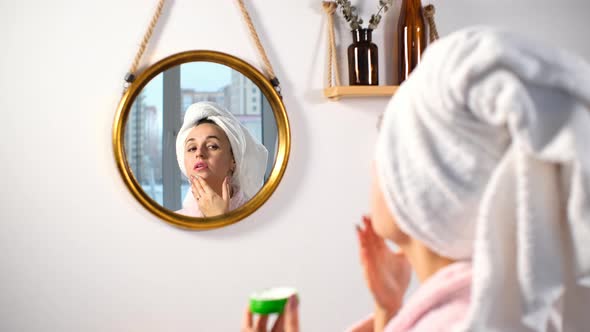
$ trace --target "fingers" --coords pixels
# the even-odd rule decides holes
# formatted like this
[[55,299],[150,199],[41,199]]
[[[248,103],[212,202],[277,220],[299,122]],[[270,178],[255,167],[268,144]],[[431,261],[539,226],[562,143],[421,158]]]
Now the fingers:
[[192,175],[190,176],[190,180],[193,190],[193,194],[197,194],[195,195],[199,198],[203,196],[205,192],[199,180],[199,178]]
[[365,227],[365,237],[367,242],[371,245],[376,247],[377,248],[381,249],[381,247],[385,245],[385,243],[384,239],[375,232],[372,223],[372,219],[368,216],[364,215],[362,219],[363,219],[363,223]]
[[374,230],[372,223],[372,221],[370,217],[365,215],[362,219],[364,224],[366,233],[371,237],[376,237],[377,235]]
[[358,238],[360,243],[361,247],[366,248],[374,244],[375,237],[373,236],[374,232],[372,232],[372,228],[370,218],[366,216],[362,216],[362,223],[363,227],[362,227],[358,225],[356,226]]
[[372,229],[372,226],[370,217],[366,215],[363,215],[362,217],[362,221],[364,225],[367,230],[370,228]]
[[355,225],[357,235],[357,239],[359,244],[359,256],[360,262],[363,267],[363,271],[366,272],[366,269],[368,257],[368,252],[366,246],[366,241],[364,237],[363,231],[359,225]]
[[292,295],[287,302],[285,310],[283,314],[284,316],[284,324],[283,322],[285,332],[299,332],[299,322],[298,309],[299,301],[297,295]]
[[[298,297],[294,295],[289,298],[286,304],[283,313],[279,315],[272,328],[271,332],[299,332]],[[247,306],[243,316],[241,331],[266,331],[266,326],[268,322],[269,315],[259,315],[253,325],[253,315]]]
[[358,224],[355,224],[355,229],[357,234],[357,238],[360,246],[362,247],[365,245],[365,241],[364,232]]
[[257,318],[255,323],[253,323],[253,315],[248,306],[244,313],[242,321],[241,332],[261,331],[260,332],[266,331],[266,327],[268,319],[268,315],[259,315]]
[[284,313],[281,313],[278,317],[274,324],[272,329],[271,332],[285,332],[284,325]]
[[250,307],[246,307],[245,311],[243,315],[241,330],[242,331],[249,331],[251,328],[253,319],[252,314],[249,308]]
[[222,186],[222,198],[225,202],[229,202],[230,198],[230,185],[229,183],[230,181],[228,176],[227,175],[224,179]]
[[259,315],[256,320],[256,322],[254,325],[254,331],[266,331],[266,328],[268,320],[268,315]]
[[200,186],[201,190],[205,193],[210,194],[214,192],[212,188],[209,186],[205,180],[199,177],[197,177],[197,181],[196,181]]
[[366,239],[373,236],[374,232],[371,219],[367,215],[363,215],[362,218],[362,224],[363,226],[361,230],[362,230],[362,233]]
[[298,304],[298,298],[295,294],[289,298],[286,304],[283,313],[279,315],[271,331],[272,332],[299,332]]

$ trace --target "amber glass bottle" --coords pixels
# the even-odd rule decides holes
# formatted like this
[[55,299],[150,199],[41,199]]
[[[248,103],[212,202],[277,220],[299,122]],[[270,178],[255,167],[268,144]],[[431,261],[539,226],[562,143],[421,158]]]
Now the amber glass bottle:
[[402,0],[397,30],[398,44],[398,58],[399,64],[398,71],[398,84],[401,84],[410,74],[413,69],[419,64],[421,56],[427,44],[426,29],[426,25],[423,14],[422,6],[420,0]]
[[358,29],[352,31],[353,42],[348,48],[349,85],[378,85],[378,48],[372,41],[372,29]]

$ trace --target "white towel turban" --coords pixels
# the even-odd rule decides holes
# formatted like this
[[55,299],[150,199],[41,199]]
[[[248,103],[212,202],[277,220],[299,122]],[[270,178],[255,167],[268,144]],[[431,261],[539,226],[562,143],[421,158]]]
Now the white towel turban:
[[476,27],[457,32],[432,44],[425,53],[422,62],[398,91],[387,107],[376,149],[376,163],[380,186],[400,229],[441,255],[459,260],[472,259],[474,266],[471,310],[464,329],[471,331],[546,331],[548,326],[556,326],[556,330],[581,331],[589,329],[590,313],[590,66],[579,58],[562,51],[546,47],[502,31],[484,27]]
[[247,199],[251,198],[257,193],[264,183],[264,175],[266,171],[268,152],[266,148],[254,138],[246,127],[240,123],[236,117],[226,109],[218,104],[210,102],[199,102],[189,106],[185,114],[183,124],[177,136],[176,143],[176,152],[178,164],[183,174],[187,176],[184,164],[184,143],[190,130],[202,119],[208,119],[212,121],[224,131],[228,138],[232,148],[236,166],[232,179],[232,184],[242,191]]

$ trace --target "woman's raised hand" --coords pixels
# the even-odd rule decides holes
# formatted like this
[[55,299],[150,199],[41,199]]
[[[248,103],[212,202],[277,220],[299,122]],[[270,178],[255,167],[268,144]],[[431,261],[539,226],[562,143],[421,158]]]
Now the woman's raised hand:
[[230,190],[229,177],[226,176],[222,185],[222,195],[220,196],[210,187],[204,179],[191,175],[190,180],[192,193],[197,202],[200,210],[206,218],[219,215],[229,212]]
[[403,253],[396,253],[389,249],[384,239],[378,236],[375,232],[372,226],[371,219],[365,216],[363,220],[364,227],[357,226],[357,233],[360,250],[360,258],[364,273],[367,285],[374,298],[377,309],[379,312],[386,315],[386,321],[394,315],[398,311],[401,306],[404,294],[408,287],[411,275],[411,266]]

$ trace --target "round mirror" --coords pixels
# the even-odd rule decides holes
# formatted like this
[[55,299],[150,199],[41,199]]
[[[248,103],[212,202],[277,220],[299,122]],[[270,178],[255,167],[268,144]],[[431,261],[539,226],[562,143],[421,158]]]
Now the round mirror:
[[130,86],[123,96],[117,110],[113,130],[113,143],[116,162],[124,181],[134,196],[150,211],[169,223],[189,229],[211,229],[237,222],[255,211],[269,198],[280,181],[285,170],[290,150],[290,133],[288,119],[281,98],[263,74],[247,63],[231,55],[213,51],[189,51],[170,56],[147,68]]

